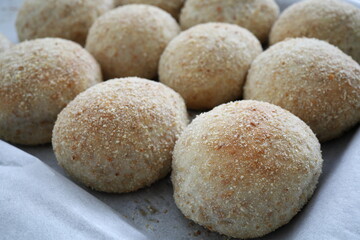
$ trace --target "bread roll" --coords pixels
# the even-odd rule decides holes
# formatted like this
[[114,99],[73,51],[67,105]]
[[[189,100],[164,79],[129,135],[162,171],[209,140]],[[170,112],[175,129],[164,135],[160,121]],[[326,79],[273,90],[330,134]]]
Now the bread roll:
[[52,129],[58,113],[78,94],[86,89],[102,80],[100,68],[98,64],[92,56],[79,45],[73,42],[67,40],[51,38],[26,41],[16,45],[1,54],[0,57],[0,138],[15,143],[29,145],[36,145],[50,142]]
[[134,76],[152,79],[156,78],[159,60],[162,53],[169,41],[179,33],[180,29],[175,20],[166,12],[156,7],[145,5],[138,5],[127,5],[115,9],[107,13],[98,19],[91,28],[87,39],[86,48],[99,61],[106,79]]
[[347,54],[351,56],[355,60],[360,64],[360,9],[344,1],[336,0],[308,0],[306,1],[302,1],[291,6],[284,11],[274,25],[271,32],[270,39],[270,43],[274,44],[287,38],[291,38],[304,37],[322,39],[338,47]]
[[223,23],[210,23],[198,25],[182,33],[170,42],[160,59],[159,70],[159,80],[181,94],[185,100],[188,108],[197,110],[210,109],[218,105],[241,97],[243,84],[250,65],[256,56],[262,52],[262,48],[260,43],[253,34],[247,30],[236,25]]
[[153,5],[162,9],[166,11],[172,15],[175,19],[178,19],[180,12],[185,0],[115,0],[115,2],[116,6],[120,6],[128,4],[146,4]]
[[75,98],[59,115],[54,128],[52,141],[55,154],[59,163],[73,178],[98,191],[118,193],[134,191],[151,184],[169,173],[171,166],[172,151],[176,140],[188,122],[186,109],[183,99],[175,92],[162,84],[152,81],[136,78],[127,78],[110,80],[92,87]]
[[319,142],[309,127],[301,120],[289,112],[275,105],[256,101],[239,101],[221,105],[206,113],[200,115],[187,127],[177,142],[174,150],[172,178],[174,189],[174,197],[176,204],[186,217],[213,231],[235,238],[251,238],[260,237],[271,232],[289,222],[300,210],[313,194],[321,171],[323,161],[321,155]]
[[359,64],[336,47],[318,39],[297,38],[299,39],[290,39],[274,45],[257,57],[251,65],[244,88],[244,98],[264,101],[269,102],[284,108],[296,115],[308,124],[318,137],[320,141],[326,141],[337,137],[360,121],[360,68]]
[[25,0],[18,12],[16,23],[17,30],[20,41],[28,40],[37,38],[52,37],[57,37],[71,40],[83,45],[84,45],[90,27],[97,18],[114,7],[113,0]]
[[225,0],[187,0],[181,13],[180,17],[180,21],[182,29],[187,29],[198,24],[210,22],[223,22],[236,24],[247,29],[255,35],[262,43],[266,43],[268,38],[269,33],[272,26],[279,14],[279,8],[274,0]]

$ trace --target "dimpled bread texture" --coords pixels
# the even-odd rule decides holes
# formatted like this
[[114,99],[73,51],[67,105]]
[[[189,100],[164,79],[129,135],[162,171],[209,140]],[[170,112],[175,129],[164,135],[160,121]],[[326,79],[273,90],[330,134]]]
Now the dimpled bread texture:
[[250,68],[244,88],[244,98],[264,101],[269,102],[284,108],[296,115],[308,124],[315,133],[320,141],[326,141],[337,137],[350,128],[358,123],[360,119],[360,65],[337,48],[321,40],[302,38],[297,39],[291,39],[274,45],[256,58]]
[[78,44],[67,40],[52,38],[45,38],[36,40],[26,41],[16,45],[1,54],[0,55],[0,138],[14,143],[32,145],[47,143],[51,141],[51,134],[54,123],[59,112],[77,95],[89,87],[101,81],[102,79],[100,67],[92,56]]
[[287,38],[291,38],[304,37],[322,39],[338,47],[347,54],[351,56],[355,60],[360,64],[360,9],[346,2],[337,0],[307,0],[295,4],[284,11],[271,30],[270,39],[270,43],[274,44]]
[[321,173],[322,161],[319,142],[309,127],[301,120],[289,112],[277,106],[263,102],[253,101],[238,101],[219,106],[207,113],[201,114],[187,127],[177,142],[174,149],[172,178],[175,202],[186,217],[213,231],[235,238],[250,238],[259,237],[271,232],[290,221],[309,199],[313,193]]
[[279,8],[274,0],[225,0],[227,1],[219,0],[187,0],[181,12],[180,19],[180,24],[182,29],[187,29],[198,24],[210,22],[224,22],[236,24],[249,30],[263,43],[267,41],[269,33],[273,24],[276,20],[279,14]]
[[20,41],[38,38],[49,37],[57,37],[71,40],[83,45],[84,45],[90,27],[97,18],[114,7],[113,0],[25,0],[18,13],[16,21],[16,27]]
[[178,19],[180,12],[185,0],[115,0],[115,4],[118,6],[129,4],[147,4],[156,6],[166,11],[172,15],[175,19]]
[[53,146],[58,162],[73,178],[98,191],[118,193],[134,191],[138,189],[149,185],[168,174],[170,170],[173,148],[178,137],[188,123],[188,118],[184,101],[177,93],[160,83],[138,78],[125,78],[112,80],[96,85],[78,96],[60,113],[53,132]]
[[156,7],[148,5],[143,5],[133,4],[117,8],[107,13],[98,19],[91,28],[89,34],[86,45],[86,49],[93,54],[100,64],[106,79],[118,77],[125,77],[134,76],[152,79],[157,76],[158,63],[161,55],[169,41],[177,35],[181,30],[175,20],[166,12]]
[[0,53],[4,52],[4,51],[12,46],[12,44],[6,37],[1,34],[0,35]]
[[243,84],[245,80],[247,72],[253,59],[263,51],[260,43],[254,35],[247,30],[236,25],[223,23],[208,23],[195,26],[188,30],[183,32],[178,36],[172,40],[165,50],[161,58],[159,66],[159,78],[161,82],[169,86],[182,95],[186,102],[188,108],[197,110],[213,108],[218,105],[241,97]]

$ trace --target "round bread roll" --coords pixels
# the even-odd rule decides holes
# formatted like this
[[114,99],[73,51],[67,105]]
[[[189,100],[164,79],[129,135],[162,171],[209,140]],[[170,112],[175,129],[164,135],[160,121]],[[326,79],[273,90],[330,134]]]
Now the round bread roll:
[[225,1],[221,0],[187,0],[181,12],[180,19],[181,29],[187,29],[198,24],[210,22],[224,22],[236,24],[249,30],[263,43],[267,41],[270,30],[273,24],[276,20],[279,14],[279,8],[274,0],[229,0]]
[[326,141],[335,138],[360,121],[360,65],[336,47],[331,45],[324,41],[314,39],[298,38],[281,42],[271,47],[255,59],[250,68],[244,88],[244,98],[264,101],[272,103],[282,107],[288,110],[306,122],[316,134],[320,141]]
[[138,189],[149,185],[168,174],[170,170],[173,148],[179,135],[188,123],[188,119],[185,104],[180,95],[164,85],[156,82],[137,78],[114,79],[97,85],[80,94],[59,115],[54,128],[52,141],[55,154],[59,163],[73,178],[98,191],[118,193],[134,191]]
[[134,76],[152,79],[157,76],[158,63],[162,53],[169,41],[177,35],[181,30],[175,20],[166,12],[156,7],[148,5],[135,5],[126,5],[115,9],[105,14],[97,20],[91,28],[87,39],[86,48],[99,61],[106,79],[118,77],[123,77]]
[[156,6],[166,11],[172,15],[175,19],[178,19],[180,12],[185,0],[115,0],[115,4],[118,6],[129,4],[147,4]]
[[67,40],[52,38],[46,38],[22,42],[14,46],[0,55],[0,138],[14,143],[32,145],[47,143],[51,141],[51,134],[54,123],[58,114],[75,96],[89,87],[101,81],[102,79],[100,68],[96,61],[89,53],[76,43]]
[[47,37],[56,37],[68,39],[77,42],[82,45],[84,45],[89,29],[95,20],[101,15],[114,7],[113,0],[32,0],[25,0],[18,13],[16,21],[16,27],[20,41],[31,39]]
[[338,47],[347,54],[353,57],[353,59],[360,63],[360,9],[346,2],[337,0],[307,0],[295,4],[285,10],[272,28],[270,36],[270,43],[274,44],[287,38],[306,37],[324,40]]
[[254,35],[247,30],[236,25],[223,23],[208,23],[195,26],[195,27],[183,32],[169,43],[161,58],[159,66],[159,78],[161,82],[169,86],[182,95],[186,102],[188,108],[197,110],[208,109],[212,108],[222,103],[241,97],[243,84],[245,80],[247,72],[253,59],[263,51],[260,43]]
[[4,51],[12,46],[12,44],[6,37],[1,34],[0,35],[0,53],[4,52]]
[[289,112],[277,106],[263,102],[253,101],[238,101],[219,106],[208,112],[197,117],[185,130],[174,147],[172,179],[176,204],[186,217],[213,231],[235,238],[250,238],[259,237],[271,232],[290,221],[311,197],[316,186],[322,167],[322,160],[319,141],[309,127],[301,120]]

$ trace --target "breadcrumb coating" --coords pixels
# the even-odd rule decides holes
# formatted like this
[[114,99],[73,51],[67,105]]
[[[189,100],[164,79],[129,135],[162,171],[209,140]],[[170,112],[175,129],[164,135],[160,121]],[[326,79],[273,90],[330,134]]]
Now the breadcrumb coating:
[[46,38],[22,42],[14,46],[0,55],[0,138],[14,143],[30,145],[36,145],[50,142],[52,129],[58,113],[77,95],[89,87],[101,81],[102,77],[99,65],[91,55],[79,45],[68,40],[52,38]]
[[134,191],[151,184],[169,173],[171,166],[172,151],[176,140],[189,121],[184,101],[178,94],[161,83],[137,78],[113,79],[97,85],[80,94],[59,115],[54,128],[52,141],[55,154],[59,164],[75,179],[96,190],[100,191],[118,193]]
[[182,29],[187,29],[198,24],[210,22],[223,22],[236,24],[247,29],[255,35],[262,43],[266,43],[268,38],[269,33],[273,24],[276,20],[279,14],[279,8],[274,0],[225,0],[227,1],[219,0],[187,0],[181,12],[180,19],[180,24]]
[[118,6],[129,4],[146,4],[153,5],[162,9],[166,11],[172,15],[175,19],[178,19],[182,7],[185,1],[186,0],[115,0],[115,5]]
[[74,41],[84,46],[89,29],[97,18],[114,7],[113,0],[25,0],[18,12],[16,23],[17,30],[20,41],[48,37],[55,37],[62,38]]
[[99,61],[106,79],[135,76],[152,79],[157,76],[158,63],[161,55],[169,41],[177,35],[181,30],[175,20],[166,12],[156,7],[148,5],[132,4],[117,8],[105,14],[97,20],[91,28],[87,39],[86,48]]
[[263,51],[260,43],[253,34],[247,30],[236,25],[223,23],[208,23],[195,26],[188,30],[183,32],[172,40],[167,47],[161,57],[159,65],[159,78],[161,82],[169,86],[182,95],[186,102],[188,108],[197,110],[210,109],[218,105],[241,97],[243,84],[248,70],[252,61]]
[[316,186],[321,170],[323,161],[321,156],[320,145],[315,135],[307,125],[293,114],[277,106],[268,103],[248,100],[233,102],[221,105],[206,113],[199,115],[186,129],[180,137],[175,146],[172,165],[173,169],[171,178],[174,186],[174,197],[177,205],[186,217],[209,229],[234,238],[250,238],[259,237],[271,232],[290,221],[311,197]]
[[318,39],[297,38],[299,39],[290,39],[274,45],[257,57],[251,65],[244,88],[244,98],[269,102],[284,108],[296,115],[308,124],[315,133],[320,141],[326,141],[337,137],[360,121],[360,68],[359,64],[336,47]]
[[315,38],[326,41],[338,47],[347,54],[351,56],[355,60],[360,64],[360,9],[357,7],[344,1],[334,0],[307,0],[292,5],[283,12],[272,28],[270,36],[270,43],[274,44],[287,38],[295,38],[302,37]]

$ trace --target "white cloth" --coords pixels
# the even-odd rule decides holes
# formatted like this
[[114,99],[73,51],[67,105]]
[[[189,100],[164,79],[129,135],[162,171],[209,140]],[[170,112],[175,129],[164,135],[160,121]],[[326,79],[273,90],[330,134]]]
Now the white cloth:
[[32,156],[0,140],[0,239],[6,240],[19,239],[82,239],[86,240],[93,239],[122,239],[126,240],[143,239],[147,239],[144,235],[131,226],[115,211],[77,186],[75,184],[54,171],[39,160]]

